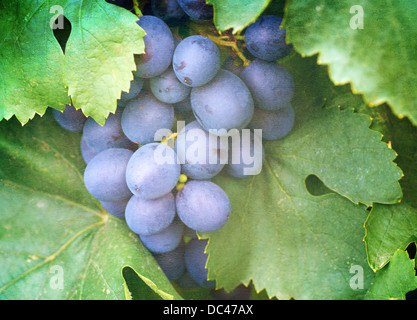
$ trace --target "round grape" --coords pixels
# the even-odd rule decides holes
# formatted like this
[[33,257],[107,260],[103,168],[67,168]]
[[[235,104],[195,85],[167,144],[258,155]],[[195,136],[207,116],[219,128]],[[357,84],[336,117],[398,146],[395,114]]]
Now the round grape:
[[231,209],[231,205],[227,194],[217,185],[210,181],[202,180],[193,180],[186,183],[183,189],[178,192],[176,198],[176,207],[178,216],[185,225],[194,230],[202,232],[213,232],[223,227],[228,220]]
[[168,227],[172,222],[175,216],[175,199],[171,192],[157,199],[143,199],[133,195],[128,202],[125,212],[125,216],[126,222],[130,229],[134,232],[141,235],[151,235],[159,232]]
[[154,142],[155,134],[158,130],[164,128],[168,129],[172,128],[174,121],[174,110],[173,106],[160,101],[154,97],[150,92],[143,92],[136,98],[128,102],[123,112],[121,119],[121,126],[124,134],[132,141],[141,145]]
[[144,199],[155,199],[165,195],[171,191],[176,185],[180,175],[181,167],[178,163],[175,151],[167,145],[160,143],[150,143],[141,147],[132,155],[127,166],[126,173],[126,180],[129,188],[133,194]]
[[131,196],[131,193],[126,183],[125,174],[128,162],[133,153],[132,151],[120,148],[110,148],[98,153],[87,165],[84,174],[84,182],[87,189],[91,195],[100,200],[105,201],[119,201],[127,198]]
[[181,83],[176,76],[175,73],[170,66],[165,72],[160,75],[150,79],[150,88],[155,97],[159,100],[166,103],[177,103],[187,98],[190,94],[191,88]]
[[262,140],[257,134],[255,134],[248,129],[243,129],[246,130],[239,133],[240,139],[239,143],[232,144],[232,145],[229,149],[228,163],[226,166],[228,174],[238,178],[244,178],[250,176],[259,174],[261,172],[264,158],[264,154]]
[[135,145],[126,137],[122,129],[121,124],[122,109],[118,108],[115,114],[110,114],[106,120],[104,125],[102,126],[96,122],[93,118],[88,118],[84,125],[83,132],[83,138],[87,146],[94,152],[98,153],[106,149],[111,148],[117,148],[134,149]]
[[225,162],[221,162],[221,154],[227,155],[227,145],[222,148],[219,137],[208,132],[201,127],[197,121],[193,121],[185,126],[180,132],[177,137],[175,147],[179,160],[182,165],[182,172],[187,176],[192,179],[200,180],[205,179],[209,179],[217,175],[223,168]]
[[77,132],[82,131],[85,122],[86,122],[87,118],[79,108],[78,110],[72,105],[67,104],[64,110],[60,111],[53,109],[53,113],[55,118],[59,125],[65,129],[70,131]]
[[171,63],[174,50],[174,39],[171,31],[164,21],[154,16],[145,15],[139,18],[138,24],[147,33],[143,38],[145,46],[145,54],[135,55],[135,62],[137,67],[137,71],[133,72],[135,76],[142,78],[150,78],[163,73],[168,68]]
[[178,247],[181,242],[183,236],[184,224],[177,219],[173,219],[175,220],[165,229],[158,233],[148,236],[143,235],[139,235],[139,237],[146,248],[150,251],[154,253],[165,253],[173,250]]
[[193,35],[182,40],[177,46],[174,52],[173,59],[173,68],[176,75],[180,82],[187,86],[194,87],[202,86],[214,78],[220,67],[220,53],[218,48],[214,42],[206,37],[198,35]]
[[184,274],[185,270],[185,264],[184,255],[185,247],[182,243],[173,250],[165,253],[155,254],[154,255],[155,260],[157,261],[162,270],[169,281],[173,281],[177,280]]
[[[245,128],[249,123],[252,117],[254,109],[254,103],[249,89],[241,79],[230,71],[220,70],[214,79],[209,83],[201,87],[193,88],[191,92],[191,103],[193,112],[196,118],[202,127],[208,131],[211,129],[225,129],[225,130]],[[218,135],[225,135],[226,133],[217,132]]]
[[118,218],[124,219],[125,217],[125,209],[130,198],[126,198],[119,201],[104,201],[100,200],[100,202],[104,209],[110,214]]
[[256,108],[251,122],[248,127],[254,129],[262,129],[262,135],[263,139],[268,140],[274,140],[283,138],[289,134],[294,125],[295,116],[294,111],[290,103],[286,106],[276,111],[269,111]]
[[213,6],[211,5],[206,4],[206,0],[177,0],[179,4],[186,13],[189,16],[194,19],[199,20],[211,20],[213,17]]
[[251,54],[257,58],[268,61],[274,61],[283,58],[291,52],[293,46],[286,44],[286,30],[281,28],[282,18],[269,15],[271,16],[264,16],[260,17],[245,30],[245,43],[248,50]]
[[290,73],[282,66],[274,62],[267,62],[256,58],[250,65],[243,70],[240,74],[241,79],[245,82],[251,93],[256,107],[266,110],[277,110],[287,105],[292,99],[294,92],[294,82]]
[[206,266],[208,255],[204,252],[208,241],[205,238],[204,240],[192,239],[187,244],[185,248],[184,259],[185,257],[185,265],[188,272],[191,276],[200,286],[204,287],[215,288],[215,281],[207,279],[208,274],[208,270]]

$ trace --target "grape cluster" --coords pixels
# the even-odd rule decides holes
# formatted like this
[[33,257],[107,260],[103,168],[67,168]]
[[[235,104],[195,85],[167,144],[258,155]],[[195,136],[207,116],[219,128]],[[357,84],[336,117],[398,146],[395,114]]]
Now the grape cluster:
[[245,44],[254,60],[245,68],[234,63],[234,58],[227,58],[222,65],[219,48],[210,38],[200,35],[192,35],[182,40],[174,36],[166,22],[184,18],[184,13],[194,19],[205,20],[212,18],[212,7],[199,0],[152,1],[153,14],[140,17],[138,23],[145,31],[145,54],[134,56],[137,67],[128,92],[122,92],[116,112],[110,114],[103,127],[68,104],[63,112],[54,111],[55,118],[61,126],[70,131],[82,131],[81,152],[86,164],[84,175],[85,185],[90,194],[99,200],[104,209],[114,216],[124,219],[131,230],[138,235],[146,248],[152,252],[169,280],[176,280],[186,285],[186,273],[198,285],[213,288],[216,283],[207,280],[205,248],[208,240],[198,239],[196,232],[212,232],[220,229],[227,223],[231,210],[230,200],[222,188],[210,180],[221,172],[239,178],[260,173],[264,156],[262,140],[281,139],[289,133],[294,123],[294,112],[290,103],[294,92],[294,84],[291,74],[275,61],[289,54],[291,47],[285,43],[285,30],[280,28],[281,18],[273,16],[262,16],[245,30]]

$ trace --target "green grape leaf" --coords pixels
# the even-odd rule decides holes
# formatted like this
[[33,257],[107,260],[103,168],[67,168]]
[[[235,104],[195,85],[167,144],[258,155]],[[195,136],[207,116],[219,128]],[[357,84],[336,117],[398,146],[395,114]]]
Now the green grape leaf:
[[[233,210],[227,224],[220,230],[210,235],[208,247],[209,257],[208,262],[209,278],[216,279],[218,286],[230,290],[242,282],[246,284],[252,280],[257,290],[265,288],[270,297],[275,296],[279,299],[362,299],[366,290],[353,290],[350,286],[351,271],[353,266],[360,266],[364,271],[364,289],[368,288],[372,281],[373,273],[367,264],[365,248],[362,240],[364,235],[363,224],[367,215],[364,210],[334,193],[314,198],[306,192],[295,195],[287,194],[284,186],[279,183],[288,172],[273,172],[274,168],[278,168],[277,159],[270,159],[266,162],[262,173],[257,178],[250,178],[245,182],[230,181],[229,177],[220,177],[215,180],[229,195]],[[299,188],[303,187],[302,179]]]
[[63,1],[64,14],[72,24],[72,31],[67,43],[64,65],[64,81],[75,106],[81,107],[86,116],[91,116],[99,123],[103,124],[109,113],[116,110],[116,101],[120,98],[121,90],[128,91],[133,75],[131,71],[137,69],[132,55],[144,52],[144,46],[143,37],[145,33],[136,23],[137,17],[123,9],[115,6],[109,5],[103,1],[95,1],[81,2]]
[[62,71],[64,63],[64,56],[58,43],[55,39],[49,23],[52,16],[49,12],[50,7],[46,1],[22,1],[18,4],[4,0],[0,4],[0,32],[2,36],[0,40],[0,119],[8,119],[15,115],[23,125],[37,114],[43,114],[48,106],[60,110],[64,109],[65,104],[71,103],[62,80]]
[[374,270],[378,270],[388,263],[398,249],[405,250],[409,244],[417,239],[417,200],[415,196],[417,189],[417,172],[414,167],[417,162],[417,128],[407,119],[398,119],[390,110],[388,106],[381,106],[377,108],[365,108],[360,111],[369,114],[374,118],[372,127],[383,133],[385,141],[389,142],[398,154],[396,162],[403,170],[405,176],[401,180],[401,184],[404,195],[401,203],[393,205],[384,205],[378,204],[373,207],[367,220],[365,225],[366,231],[366,235],[365,239],[367,248],[369,264]]
[[369,264],[375,271],[380,269],[387,264],[398,249],[405,250],[409,244],[417,238],[417,210],[406,202],[394,205],[375,205],[372,209],[365,225],[366,231],[366,236],[365,238],[368,255]]
[[[381,134],[370,129],[370,116],[354,113],[352,108],[361,106],[364,102],[357,96],[351,94],[349,86],[335,87],[328,78],[326,68],[316,65],[316,57],[304,58],[294,54],[283,62],[294,78],[296,91],[292,102],[295,112],[295,126],[285,139],[265,143],[265,163],[260,175],[236,180],[222,174],[214,179],[228,194],[232,205],[230,219],[222,229],[209,235],[208,258],[209,278],[216,279],[218,286],[230,290],[242,282],[247,284],[251,279],[258,290],[265,288],[269,295],[280,298],[311,299],[354,299],[363,298],[374,274],[367,264],[367,257],[363,239],[365,232],[363,225],[368,213],[360,203],[371,205],[375,202],[388,203],[398,203],[402,195],[398,180],[402,177],[402,171],[392,162],[397,155],[381,139]],[[355,291],[350,285],[353,266],[360,266],[364,271],[364,289]],[[318,183],[309,183],[315,192],[308,192],[306,179],[312,175],[317,177],[326,188],[318,187]]]
[[417,74],[413,71],[417,69],[417,57],[415,53],[417,49],[417,22],[415,18],[417,14],[417,6],[414,0],[387,3],[374,1],[331,1],[321,0],[319,1],[291,1],[287,3],[284,25],[287,30],[287,40],[292,43],[297,51],[305,55],[319,54],[319,63],[329,64],[329,71],[334,82],[338,84],[351,82],[353,90],[364,94],[365,99],[374,105],[378,105],[384,102],[388,102],[396,115],[409,117],[413,123],[417,125]]
[[254,0],[256,1],[248,0],[206,0],[207,4],[212,4],[214,8],[214,24],[219,31],[224,31],[230,29],[235,33],[242,30],[257,19],[259,16],[265,9],[272,0]]
[[129,300],[173,300],[174,296],[163,291],[159,289],[157,285],[154,282],[138,273],[133,269],[129,266],[125,266],[122,270],[122,275],[125,280],[124,284],[125,288],[125,292],[127,292],[126,298]]
[[163,273],[150,253],[141,243],[138,237],[130,231],[124,220],[115,218],[107,214],[96,200],[90,196],[83,183],[83,171],[85,167],[80,152],[80,134],[66,131],[56,123],[51,113],[47,112],[43,118],[37,117],[22,128],[16,119],[0,122],[0,257],[3,267],[0,273],[0,299],[125,299],[123,268],[129,265],[143,279],[149,279],[145,284],[151,287],[150,291],[143,290],[144,294],[157,291],[164,297],[180,298]]
[[367,293],[365,297],[366,300],[405,300],[406,296],[404,295],[408,292],[417,288],[417,278],[415,274],[415,259],[409,259],[407,252],[397,250],[388,265],[384,268],[377,272],[373,283]]
[[[136,69],[133,55],[144,52],[143,31],[136,23],[137,17],[128,11],[100,0],[88,1],[75,1],[63,0],[52,3],[38,0],[34,1],[24,0],[17,5],[12,2],[1,2],[0,7],[0,31],[2,35],[0,42],[0,118],[10,119],[14,114],[23,125],[37,114],[42,115],[48,106],[61,110],[72,100],[75,107],[102,124],[110,112],[115,112],[116,102],[122,91],[127,91],[133,78],[132,70]],[[53,28],[61,28],[60,20],[55,21],[60,14],[66,17],[71,25],[71,31],[65,49],[65,56],[54,34]]]
[[298,114],[291,134],[280,141],[270,142],[271,147],[265,150],[271,150],[271,154],[283,158],[280,162],[288,161],[292,164],[302,167],[305,172],[316,175],[330,189],[351,200],[354,204],[361,203],[369,206],[373,203],[398,203],[402,197],[402,191],[398,181],[403,175],[401,170],[393,161],[397,156],[396,152],[388,147],[386,143],[381,141],[382,134],[369,128],[372,119],[366,115],[355,113],[353,109],[363,107],[363,101],[360,96],[352,94],[349,86],[334,86],[327,76],[327,68],[317,65],[315,56],[307,59],[295,54],[281,63],[290,71],[294,79],[296,90],[291,103]]

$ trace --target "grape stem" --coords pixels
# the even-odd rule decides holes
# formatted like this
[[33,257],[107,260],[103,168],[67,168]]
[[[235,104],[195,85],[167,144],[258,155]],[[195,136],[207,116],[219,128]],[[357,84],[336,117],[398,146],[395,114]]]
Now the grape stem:
[[235,36],[233,35],[229,36],[225,36],[223,35],[219,36],[207,35],[207,37],[217,44],[223,46],[230,47],[242,61],[243,62],[243,66],[246,67],[250,64],[250,62],[245,56],[239,47],[236,40],[240,40],[244,39],[244,36],[239,35]]
[[162,143],[166,144],[166,145],[168,144],[168,140],[172,139],[176,140],[175,139],[177,136],[179,134],[175,132],[171,134],[166,136],[166,138],[165,136],[161,142]]
[[143,15],[140,9],[139,2],[138,0],[133,0],[133,9],[135,13],[138,17],[142,17]]
[[[243,35],[234,35],[233,38],[234,39],[238,40],[243,41],[245,40],[245,36]],[[224,40],[230,40],[230,36],[225,35],[223,36],[219,36],[219,39]]]
[[201,25],[192,23],[188,25],[192,30],[199,34],[206,36],[219,46],[223,46],[231,48],[236,55],[241,59],[245,68],[252,62],[246,58],[239,46],[237,41],[244,41],[245,36],[238,33],[235,35],[231,33],[225,35],[218,31],[214,27],[212,33],[207,32],[207,25]]

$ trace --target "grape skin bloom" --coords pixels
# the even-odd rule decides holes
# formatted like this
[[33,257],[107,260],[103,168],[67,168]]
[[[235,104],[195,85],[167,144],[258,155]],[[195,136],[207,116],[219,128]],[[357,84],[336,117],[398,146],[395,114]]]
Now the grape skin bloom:
[[294,92],[294,81],[287,69],[275,62],[269,62],[258,59],[255,59],[252,63],[241,72],[240,76],[250,90],[256,107],[265,110],[277,110],[286,106],[292,99]]
[[53,108],[53,113],[56,120],[60,126],[69,131],[77,132],[82,131],[87,118],[83,113],[81,109],[76,109],[72,104],[70,105],[67,104],[64,110],[60,111]]
[[254,102],[251,94],[248,88],[241,79],[230,71],[220,70],[214,79],[206,85],[192,89],[191,94],[191,102],[193,113],[200,124],[207,132],[211,129],[218,131],[213,133],[220,135],[225,135],[228,133],[222,133],[219,129],[224,129],[227,131],[231,129],[235,129],[239,130],[246,127],[249,123],[252,117],[254,109]]
[[179,43],[176,48],[173,57],[173,68],[178,80],[186,86],[195,87],[201,86],[207,83],[215,77],[220,67],[220,53],[218,48],[214,42],[206,37],[198,35],[194,35],[186,38]]
[[185,259],[185,265],[187,270],[195,282],[196,281],[202,287],[215,288],[215,281],[211,280],[207,280],[208,274],[208,269],[205,267],[207,262],[208,254],[204,252],[208,241],[206,239],[202,240],[197,239],[193,239],[188,242],[186,246],[184,255]]
[[120,148],[110,148],[99,153],[88,163],[84,172],[84,182],[87,189],[91,195],[100,200],[105,201],[119,201],[127,198],[131,196],[131,193],[126,183],[125,174],[127,164],[133,153],[132,151]]
[[188,178],[199,180],[214,178],[223,168],[224,164],[221,160],[221,153],[227,153],[227,147],[221,148],[220,140],[218,136],[209,133],[202,128],[196,120],[186,125],[180,132],[177,137],[175,147],[179,160],[182,165],[182,171]]
[[[167,145],[160,143],[149,143],[139,148],[132,156],[127,164],[126,173],[126,181],[129,188],[133,194],[144,199],[155,199],[165,195],[171,191],[177,184],[181,171],[181,167],[178,163],[175,151]],[[159,159],[158,154],[166,157],[166,159]]]
[[190,93],[191,88],[181,83],[176,76],[174,71],[170,66],[165,72],[158,76],[150,79],[150,88],[155,97],[159,100],[166,103],[178,103],[182,101],[188,97]]
[[128,102],[121,117],[121,126],[124,133],[132,142],[143,145],[154,142],[155,133],[162,128],[170,129],[173,125],[175,115],[173,106],[158,100],[149,92],[143,92],[136,98]]
[[191,229],[202,232],[212,232],[217,230],[224,226],[228,220],[231,209],[231,205],[227,194],[217,185],[210,181],[204,180],[192,180],[185,184],[184,188],[177,193],[176,202],[177,213],[182,222]]
[[166,228],[160,232],[149,236],[139,235],[142,242],[148,250],[154,253],[164,253],[169,252],[177,248],[180,244],[182,239],[184,228],[184,224],[177,219],[173,219],[175,220]]
[[256,108],[250,124],[249,123],[248,128],[257,129],[262,129],[262,135],[263,139],[268,140],[274,140],[281,139],[287,136],[293,128],[295,119],[295,113],[290,103],[286,106],[276,111],[269,111]]
[[178,3],[188,16],[189,16],[194,19],[202,21],[207,20],[211,20],[213,17],[213,9],[212,5],[208,5],[205,0],[178,0]]
[[106,120],[104,125],[102,126],[96,122],[93,118],[88,118],[84,124],[83,133],[83,137],[84,141],[88,147],[92,152],[98,153],[106,149],[111,148],[121,148],[130,149],[135,147],[134,143],[131,142],[125,135],[122,129],[121,122],[121,118],[123,109],[118,108],[115,114],[110,114]]
[[292,45],[286,44],[286,30],[281,28],[282,18],[269,15],[271,16],[264,16],[260,17],[245,30],[245,43],[248,50],[254,57],[267,61],[274,61],[282,58],[288,55],[292,49]]
[[137,23],[147,33],[143,38],[145,45],[145,54],[135,55],[135,62],[137,66],[137,71],[132,72],[136,77],[143,78],[150,78],[161,74],[168,68],[171,63],[174,50],[174,38],[171,31],[166,23],[162,20],[154,16],[146,15],[140,17]]
[[168,227],[172,222],[175,216],[175,199],[171,192],[157,199],[143,199],[133,195],[127,204],[125,214],[126,222],[131,230],[136,233],[142,235],[151,235],[159,232]]

